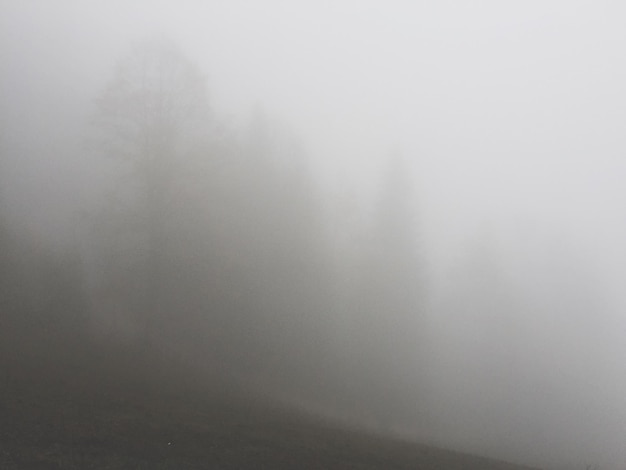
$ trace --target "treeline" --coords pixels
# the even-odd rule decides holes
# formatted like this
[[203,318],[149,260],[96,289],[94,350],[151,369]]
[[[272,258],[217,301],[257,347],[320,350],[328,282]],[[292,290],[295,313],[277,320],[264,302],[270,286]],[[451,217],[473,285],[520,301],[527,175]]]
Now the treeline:
[[[601,293],[585,273],[592,271],[584,258],[571,252],[546,249],[540,236],[535,245],[521,244],[522,235],[503,245],[497,237],[482,236],[458,256],[451,272],[438,283],[430,279],[414,203],[412,172],[407,159],[391,155],[383,169],[375,203],[365,224],[331,220],[310,167],[309,155],[295,137],[259,110],[244,125],[231,127],[213,110],[203,74],[171,43],[156,41],[141,45],[120,61],[107,87],[95,102],[89,147],[98,153],[84,156],[108,171],[108,191],[77,228],[76,244],[63,251],[47,243],[45,235],[27,236],[0,213],[0,349],[6,371],[35,363],[64,367],[73,361],[97,375],[100,368],[124,366],[128,377],[140,381],[155,374],[167,378],[184,365],[197,371],[209,387],[236,386],[321,409],[330,414],[388,430],[424,430],[432,435],[457,436],[462,445],[494,443],[493,453],[505,449],[501,436],[511,431],[512,452],[517,440],[535,446],[534,431],[559,428],[557,422],[572,422],[576,404],[562,405],[559,399],[569,385],[589,407],[599,407],[587,378],[604,385],[609,372],[594,373],[594,365],[608,353],[601,340],[612,335],[597,325],[609,325]],[[552,412],[557,419],[534,417],[536,407]],[[359,232],[353,239],[336,232]],[[566,371],[566,383],[555,371]]]
[[86,270],[89,274],[93,329],[99,336],[192,363],[217,380],[233,380],[264,393],[311,404],[322,404],[347,415],[369,414],[368,419],[387,421],[383,416],[406,414],[417,384],[415,348],[422,310],[409,173],[400,157],[393,158],[383,178],[378,206],[367,230],[369,243],[358,251],[360,268],[345,282],[345,255],[336,245],[310,165],[309,157],[296,138],[258,109],[241,128],[228,127],[212,110],[203,75],[173,44],[157,41],[140,46],[120,62],[114,76],[96,103],[92,139],[102,158],[115,167],[108,198],[93,214],[85,239]]

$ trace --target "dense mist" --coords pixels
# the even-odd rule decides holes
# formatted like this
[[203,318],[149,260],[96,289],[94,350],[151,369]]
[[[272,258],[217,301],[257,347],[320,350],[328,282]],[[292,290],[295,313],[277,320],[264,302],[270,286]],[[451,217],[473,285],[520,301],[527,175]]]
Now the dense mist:
[[116,369],[143,391],[155,386],[154,375],[201,382],[207,389],[235,390],[374,432],[544,468],[623,468],[626,463],[626,295],[623,288],[626,277],[626,176],[625,9],[618,4],[552,1],[539,5],[520,2],[280,2],[76,2],[61,0],[53,2],[5,1],[0,6],[0,361],[5,384],[21,375],[58,374],[70,368],[77,377]]

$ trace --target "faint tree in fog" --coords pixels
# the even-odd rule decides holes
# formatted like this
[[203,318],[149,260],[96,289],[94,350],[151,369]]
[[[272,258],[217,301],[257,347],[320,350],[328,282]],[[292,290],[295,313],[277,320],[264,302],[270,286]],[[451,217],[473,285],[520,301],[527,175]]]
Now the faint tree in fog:
[[328,275],[328,254],[314,188],[305,151],[293,137],[258,109],[254,114],[241,142],[240,165],[237,172],[232,172],[224,193],[228,214],[224,215],[222,229],[228,232],[228,242],[221,252],[232,252],[231,258],[239,271],[240,278],[249,289],[251,314],[245,321],[245,328],[255,325],[258,333],[251,341],[258,354],[249,358],[259,372],[281,379],[287,384],[296,386],[298,380],[307,381],[316,376],[312,368],[320,365],[320,357],[324,352],[318,347],[324,336]]
[[472,350],[466,351],[467,357],[479,361],[482,372],[476,374],[477,378],[482,375],[484,384],[492,383],[516,367],[517,340],[524,332],[516,326],[520,313],[515,288],[510,275],[502,261],[502,256],[499,252],[497,240],[487,232],[476,238],[470,246],[459,269],[459,276],[454,297],[459,322],[468,322],[464,329],[469,338]]
[[[326,310],[323,306],[327,298],[326,248],[307,156],[297,141],[258,111],[249,127],[240,132],[226,130],[208,118],[206,93],[201,75],[171,44],[151,43],[135,51],[121,63],[113,80],[98,101],[97,127],[103,139],[101,149],[129,165],[131,176],[117,190],[117,203],[108,208],[110,216],[103,214],[100,233],[112,233],[100,261],[108,275],[107,295],[118,298],[102,311],[104,316],[122,312],[120,322],[130,330],[137,328],[126,319],[137,313],[146,315],[143,327],[146,338],[197,362],[199,357],[227,374],[254,375],[269,384],[302,389],[319,377],[312,369],[320,365]],[[143,300],[135,292],[144,290]]]
[[197,134],[203,130],[202,125],[208,116],[207,92],[203,75],[173,44],[163,40],[148,41],[136,48],[118,64],[113,78],[97,101],[98,108],[95,123],[101,135],[101,147],[108,156],[123,159],[131,165],[135,181],[134,194],[140,209],[132,222],[138,229],[137,236],[146,247],[145,260],[146,267],[144,293],[146,320],[145,328],[148,339],[155,335],[162,316],[163,292],[165,288],[167,235],[165,225],[177,166],[184,153],[184,146],[191,134]]
[[358,328],[361,333],[365,375],[373,378],[374,383],[368,393],[375,393],[373,409],[377,407],[392,420],[416,413],[420,402],[420,389],[424,390],[423,364],[425,360],[427,335],[424,306],[423,268],[419,256],[419,237],[416,230],[416,213],[414,187],[406,160],[397,155],[392,155],[383,178],[371,236],[371,243],[367,250],[361,290],[357,302]]

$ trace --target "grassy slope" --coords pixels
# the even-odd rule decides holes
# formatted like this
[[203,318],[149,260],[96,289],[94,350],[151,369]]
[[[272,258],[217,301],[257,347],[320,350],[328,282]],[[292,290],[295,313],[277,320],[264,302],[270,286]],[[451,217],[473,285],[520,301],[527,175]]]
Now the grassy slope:
[[[247,399],[224,388],[221,393],[209,395],[199,387],[176,378],[177,387],[164,387],[173,377],[149,378],[130,373],[121,374],[120,369],[89,361],[87,371],[84,364],[78,368],[64,368],[62,373],[50,364],[43,363],[30,369],[28,374],[7,369],[0,388],[0,469],[20,469],[266,469],[471,469],[520,470],[517,466],[339,428],[313,418]],[[141,385],[150,382],[149,388]]]

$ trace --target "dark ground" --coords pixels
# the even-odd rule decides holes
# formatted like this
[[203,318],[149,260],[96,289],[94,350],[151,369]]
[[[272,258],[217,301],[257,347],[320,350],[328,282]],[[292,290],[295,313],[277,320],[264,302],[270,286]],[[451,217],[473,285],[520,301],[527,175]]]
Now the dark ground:
[[42,364],[25,372],[5,369],[0,388],[0,470],[109,469],[176,469],[355,469],[522,470],[517,466],[377,436],[334,426],[322,420],[247,398],[242,394],[227,390],[210,394],[180,381],[177,387],[158,385],[153,377],[151,386],[145,388],[146,376],[128,374],[123,378],[105,367],[99,371],[92,361],[90,373],[70,368],[60,372],[50,365]]

